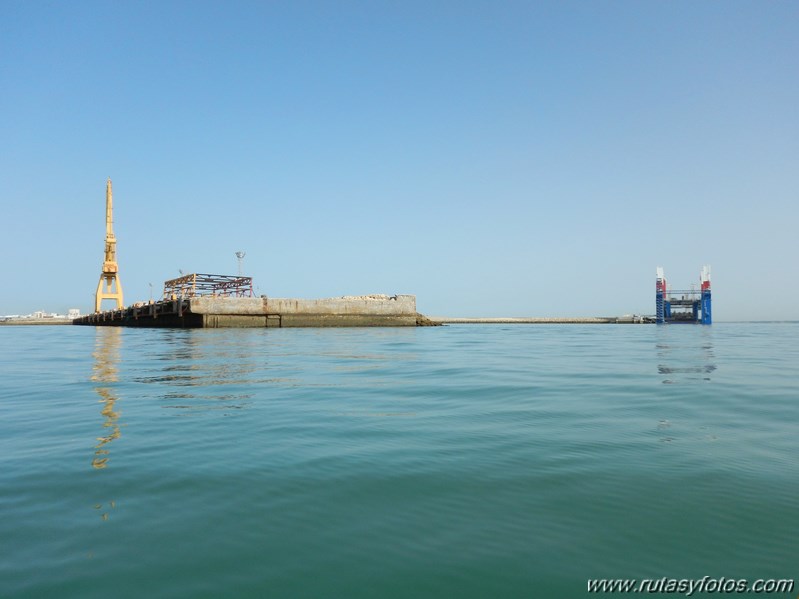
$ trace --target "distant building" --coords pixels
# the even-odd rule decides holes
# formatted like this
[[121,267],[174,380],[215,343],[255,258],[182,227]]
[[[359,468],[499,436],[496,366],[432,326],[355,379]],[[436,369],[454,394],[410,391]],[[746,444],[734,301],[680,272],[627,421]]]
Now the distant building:
[[70,319],[75,319],[80,317],[80,310],[76,308],[69,308],[67,317]]

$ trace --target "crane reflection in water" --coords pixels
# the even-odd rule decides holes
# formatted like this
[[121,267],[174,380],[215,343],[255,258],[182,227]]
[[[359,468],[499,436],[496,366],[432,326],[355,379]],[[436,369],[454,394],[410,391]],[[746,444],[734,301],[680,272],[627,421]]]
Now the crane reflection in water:
[[[100,412],[103,418],[103,435],[98,437],[95,447],[94,456],[91,463],[94,469],[101,470],[107,468],[109,460],[109,444],[121,436],[119,417],[120,413],[116,408],[118,397],[114,388],[114,383],[119,382],[118,365],[120,358],[121,335],[122,331],[116,327],[96,327],[96,334],[95,349],[93,353],[94,362],[91,380],[96,385],[94,389],[99,397],[98,403],[102,406]],[[102,520],[108,520],[108,512],[102,503],[94,504],[94,509],[103,511],[100,515]],[[112,509],[116,507],[115,501],[110,500],[107,507]]]
[[95,453],[91,465],[98,470],[107,467],[109,456],[108,444],[120,437],[121,433],[118,421],[119,412],[114,410],[118,399],[111,384],[118,381],[118,372],[119,352],[121,341],[121,330],[116,327],[96,327],[97,334],[95,346],[93,372],[91,380],[97,384],[95,391],[100,397],[99,402],[102,406],[101,413],[104,419],[103,426],[107,430],[107,434],[97,438],[98,443],[95,447]]

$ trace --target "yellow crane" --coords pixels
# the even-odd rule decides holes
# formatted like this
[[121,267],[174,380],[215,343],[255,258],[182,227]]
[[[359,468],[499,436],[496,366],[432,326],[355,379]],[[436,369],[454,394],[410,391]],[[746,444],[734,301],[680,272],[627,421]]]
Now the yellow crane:
[[124,307],[122,289],[118,273],[118,265],[116,259],[116,240],[113,230],[113,214],[112,183],[109,177],[106,188],[106,224],[105,255],[102,270],[95,297],[95,312],[100,312],[101,304],[104,299],[116,300],[117,309]]

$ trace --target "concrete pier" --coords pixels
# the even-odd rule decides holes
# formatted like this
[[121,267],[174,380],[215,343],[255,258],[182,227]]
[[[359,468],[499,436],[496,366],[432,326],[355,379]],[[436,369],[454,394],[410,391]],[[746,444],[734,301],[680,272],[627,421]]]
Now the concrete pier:
[[250,328],[279,327],[332,327],[417,326],[416,299],[414,295],[367,295],[320,299],[301,299],[254,297],[224,297],[202,296],[180,299],[171,299],[88,315],[72,321],[77,325],[110,326],[201,328],[246,327]]

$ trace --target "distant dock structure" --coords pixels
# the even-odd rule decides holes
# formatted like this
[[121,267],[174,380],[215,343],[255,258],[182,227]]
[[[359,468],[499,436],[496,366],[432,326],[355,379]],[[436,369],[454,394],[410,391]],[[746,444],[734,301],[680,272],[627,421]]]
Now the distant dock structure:
[[693,286],[688,290],[672,290],[668,288],[663,268],[657,266],[656,273],[656,324],[675,323],[695,323],[708,325],[712,324],[712,310],[710,272],[710,266],[703,266],[700,275],[700,285],[698,289]]
[[416,312],[416,298],[412,295],[389,295],[379,294],[320,299],[274,298],[264,296],[254,297],[251,277],[195,273],[164,282],[164,299],[149,303],[139,302],[130,307],[95,313],[75,319],[73,325],[144,327],[201,328],[258,328],[325,327],[415,326],[426,324],[423,317]]

